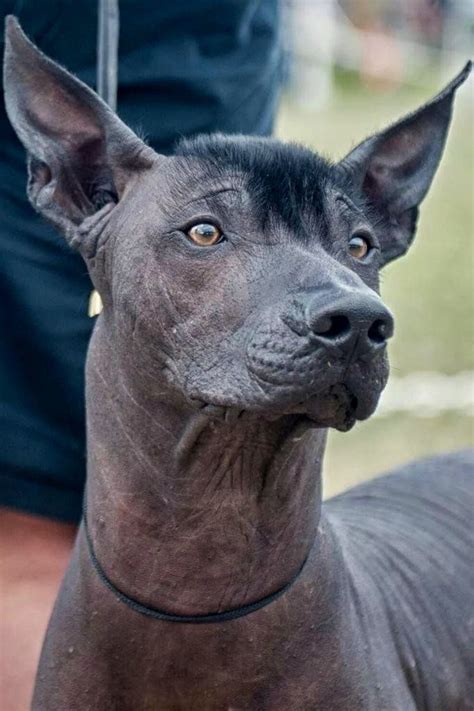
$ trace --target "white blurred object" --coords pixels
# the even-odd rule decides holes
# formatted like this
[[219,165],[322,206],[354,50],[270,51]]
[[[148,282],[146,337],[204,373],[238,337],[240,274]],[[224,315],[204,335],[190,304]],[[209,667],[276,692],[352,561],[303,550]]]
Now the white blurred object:
[[291,26],[291,50],[292,54],[290,90],[294,101],[303,107],[314,110],[320,109],[328,104],[332,96],[333,80],[333,74],[332,69],[335,57],[337,28],[336,23],[336,0],[320,0],[313,2],[304,2],[297,0],[291,4],[291,11],[288,16],[288,21]]
[[448,412],[455,412],[470,416],[474,415],[474,373],[470,371],[461,372],[453,375],[448,375],[437,372],[427,371],[411,373],[403,377],[391,377],[385,390],[382,394],[375,416],[385,416],[397,413],[408,413],[413,416],[422,417],[435,417]]
[[92,290],[89,297],[88,306],[88,316],[92,318],[99,315],[103,309],[103,305],[102,300],[100,295],[97,290]]

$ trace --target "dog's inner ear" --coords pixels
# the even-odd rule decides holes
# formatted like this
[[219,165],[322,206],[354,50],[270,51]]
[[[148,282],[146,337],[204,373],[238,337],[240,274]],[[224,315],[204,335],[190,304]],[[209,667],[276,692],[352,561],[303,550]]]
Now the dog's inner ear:
[[450,122],[455,91],[466,79],[470,71],[469,62],[456,78],[437,96],[419,109],[382,132],[367,139],[355,148],[340,164],[373,207],[381,222],[380,237],[383,258],[385,263],[405,253],[415,236],[419,205],[427,193],[442,155]]
[[34,206],[69,237],[75,226],[109,202],[118,201],[133,173],[150,166],[151,149],[147,148],[89,88],[45,56],[28,40],[15,20],[10,17],[7,23],[5,54],[5,97],[8,115],[28,154],[29,171],[28,194]]

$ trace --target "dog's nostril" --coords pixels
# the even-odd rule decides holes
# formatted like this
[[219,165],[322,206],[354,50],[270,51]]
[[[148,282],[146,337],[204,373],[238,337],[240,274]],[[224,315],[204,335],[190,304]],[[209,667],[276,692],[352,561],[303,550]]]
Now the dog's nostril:
[[385,343],[387,339],[391,337],[392,333],[392,329],[390,325],[386,320],[382,319],[376,319],[372,324],[369,329],[367,333],[368,339],[375,344],[381,344]]
[[312,329],[314,334],[322,336],[328,339],[336,339],[349,333],[350,329],[350,323],[348,318],[343,315],[322,315],[313,325]]
[[305,307],[305,320],[312,333],[311,341],[320,348],[331,349],[339,355],[349,353],[352,359],[363,353],[379,351],[383,349],[387,341],[393,334],[393,320],[390,313],[377,296],[355,290],[347,294],[335,295],[330,299],[319,294],[312,295]]

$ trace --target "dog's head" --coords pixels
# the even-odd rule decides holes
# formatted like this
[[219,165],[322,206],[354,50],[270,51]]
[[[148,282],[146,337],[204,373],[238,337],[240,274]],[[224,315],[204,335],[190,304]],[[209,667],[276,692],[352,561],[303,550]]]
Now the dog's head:
[[454,93],[470,72],[468,65],[439,95],[412,114],[360,144],[340,163],[332,164],[304,148],[267,139],[209,136],[182,142],[172,157],[159,156],[127,128],[91,90],[43,55],[27,40],[15,20],[8,20],[4,82],[8,115],[29,155],[28,195],[35,208],[58,227],[84,258],[105,306],[99,330],[120,366],[140,389],[176,400],[190,407],[207,407],[229,419],[246,410],[272,418],[297,411],[322,426],[345,429],[372,413],[388,377],[386,342],[393,332],[393,318],[378,296],[378,272],[383,265],[406,252],[414,237],[420,202],[425,198],[442,153],[451,116]]

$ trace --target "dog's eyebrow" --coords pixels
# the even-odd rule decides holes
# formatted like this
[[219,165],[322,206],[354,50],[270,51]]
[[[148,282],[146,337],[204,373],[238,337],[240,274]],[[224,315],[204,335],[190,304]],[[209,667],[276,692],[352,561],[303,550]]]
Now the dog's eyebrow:
[[234,192],[237,193],[241,192],[241,188],[233,187],[229,187],[225,188],[222,188],[214,190],[210,192],[206,192],[200,195],[194,197],[189,201],[183,204],[182,207],[185,207],[193,204],[193,203],[201,201],[210,198],[215,197],[224,193]]
[[361,209],[356,205],[352,201],[347,195],[343,194],[337,194],[335,198],[335,202],[342,202],[344,206],[352,212],[354,212],[361,218],[367,223],[367,217]]

